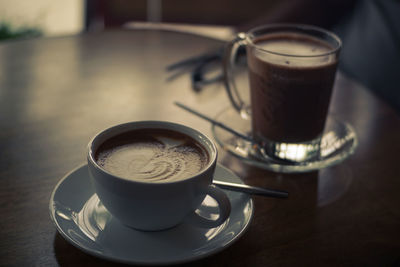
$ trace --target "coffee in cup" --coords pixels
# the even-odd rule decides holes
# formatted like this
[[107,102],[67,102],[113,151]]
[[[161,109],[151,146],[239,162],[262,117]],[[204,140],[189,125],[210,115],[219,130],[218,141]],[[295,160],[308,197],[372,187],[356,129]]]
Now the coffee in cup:
[[[229,200],[223,191],[213,185],[212,182],[217,160],[217,150],[213,142],[205,135],[189,127],[171,122],[153,121],[141,121],[117,125],[100,132],[89,142],[88,157],[89,173],[95,187],[95,191],[105,208],[116,218],[124,224],[135,229],[152,231],[170,228],[186,221],[202,227],[215,227],[223,223],[230,214],[230,205]],[[217,220],[212,220],[202,217],[195,211],[207,195],[215,199],[219,207],[219,216]]]
[[95,159],[99,166],[113,174],[129,179],[137,181],[159,183],[177,181],[191,177],[195,175],[205,168],[209,162],[210,158],[205,148],[199,143],[192,138],[179,132],[165,129],[140,129],[122,133],[111,138],[102,143],[95,154]]

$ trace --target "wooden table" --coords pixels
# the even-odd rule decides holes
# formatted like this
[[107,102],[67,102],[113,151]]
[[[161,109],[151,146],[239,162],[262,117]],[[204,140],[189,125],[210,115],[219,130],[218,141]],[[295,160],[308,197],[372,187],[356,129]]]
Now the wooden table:
[[[208,123],[174,106],[172,101],[180,101],[211,116],[229,104],[226,94],[221,84],[212,84],[197,94],[191,89],[189,75],[184,75],[167,83],[166,65],[219,47],[221,42],[192,35],[171,32],[134,30],[136,31],[114,31],[58,38],[40,39],[3,43],[0,47],[0,266],[109,266],[113,263],[87,255],[71,245],[60,236],[50,219],[48,207],[50,195],[56,184],[63,175],[85,161],[86,146],[91,137],[100,130],[111,125],[132,120],[167,120],[185,124],[211,135],[211,129]],[[342,164],[316,172],[292,175],[277,174],[246,165],[236,158],[220,150],[219,161],[240,176],[248,184],[288,190],[291,197],[288,200],[254,197],[255,214],[247,233],[226,250],[205,259],[187,265],[194,266],[383,266],[400,265],[400,165],[398,161],[400,148],[400,120],[394,111],[358,84],[342,75],[338,75],[331,110],[337,117],[353,124],[359,138],[359,146],[355,154]]]

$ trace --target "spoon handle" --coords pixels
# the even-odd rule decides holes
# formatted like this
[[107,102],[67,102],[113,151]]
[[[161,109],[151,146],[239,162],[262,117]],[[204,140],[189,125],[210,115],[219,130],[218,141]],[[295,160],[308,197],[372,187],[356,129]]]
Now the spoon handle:
[[188,107],[181,103],[177,102],[175,102],[175,105],[199,117],[210,122],[215,125],[241,138],[250,142],[255,143],[255,142],[251,137],[244,134],[240,133],[233,129],[220,122],[215,120]]
[[251,186],[243,184],[233,183],[214,180],[213,179],[213,183],[222,189],[224,189],[241,192],[250,194],[270,197],[281,198],[287,198],[288,196],[288,192],[279,190],[268,189],[259,187]]

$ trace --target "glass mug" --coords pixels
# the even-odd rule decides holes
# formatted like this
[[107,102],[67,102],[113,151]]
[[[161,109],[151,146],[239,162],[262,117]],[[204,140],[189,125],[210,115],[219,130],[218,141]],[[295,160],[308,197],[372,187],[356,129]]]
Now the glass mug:
[[[239,33],[236,38],[227,44],[223,65],[225,86],[230,100],[234,108],[243,117],[251,117],[252,137],[256,144],[259,152],[268,157],[289,162],[306,162],[315,159],[319,154],[321,140],[327,115],[341,47],[341,40],[334,34],[318,27],[294,24],[272,24],[255,28],[246,33]],[[246,47],[247,64],[250,88],[250,103],[246,103],[239,93],[234,80],[233,73],[237,52],[240,47]]]

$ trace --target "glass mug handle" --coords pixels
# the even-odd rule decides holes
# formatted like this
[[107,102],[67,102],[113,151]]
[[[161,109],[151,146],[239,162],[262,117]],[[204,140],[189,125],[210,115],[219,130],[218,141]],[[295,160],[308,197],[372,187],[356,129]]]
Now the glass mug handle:
[[223,71],[224,79],[223,79],[228,96],[231,103],[235,109],[237,111],[244,117],[249,117],[249,111],[246,106],[244,101],[242,99],[237,88],[235,80],[233,76],[233,72],[237,55],[239,48],[246,45],[246,34],[242,32],[237,34],[236,38],[229,42],[226,46],[223,61]]

